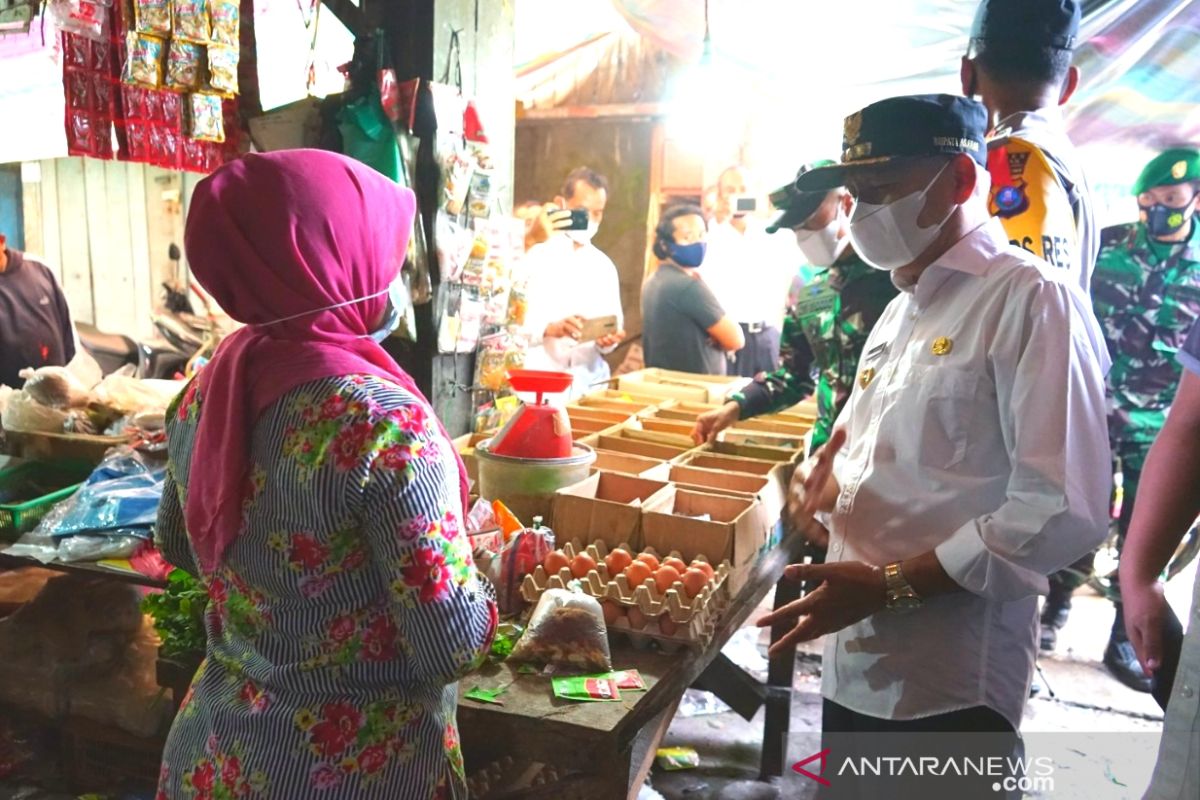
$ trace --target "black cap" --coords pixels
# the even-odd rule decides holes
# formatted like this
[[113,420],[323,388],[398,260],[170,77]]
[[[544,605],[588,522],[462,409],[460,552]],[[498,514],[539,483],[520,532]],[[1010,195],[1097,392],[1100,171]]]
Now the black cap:
[[981,0],[970,34],[972,49],[977,42],[1014,43],[1052,47],[1072,51],[1076,46],[1081,17],[1080,3],[1075,0]]
[[846,118],[844,125],[842,162],[836,165],[816,168],[798,177],[795,188],[799,191],[810,192],[827,190],[844,184],[847,173],[905,158],[968,154],[981,166],[986,166],[986,133],[989,117],[984,106],[976,100],[954,95],[911,95],[891,98],[874,103]]
[[834,161],[826,159],[801,166],[794,181],[770,193],[769,198],[771,204],[784,212],[765,229],[769,233],[774,233],[782,229],[791,229],[801,224],[814,213],[827,196],[829,190],[811,191],[803,191],[797,188],[797,183],[802,176],[813,169],[837,165]]

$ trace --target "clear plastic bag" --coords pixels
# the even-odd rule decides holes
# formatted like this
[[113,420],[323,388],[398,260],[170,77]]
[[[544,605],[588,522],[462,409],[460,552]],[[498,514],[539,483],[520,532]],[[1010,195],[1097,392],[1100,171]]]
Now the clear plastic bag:
[[145,537],[150,531],[146,528],[146,533],[141,535],[124,535],[120,533],[111,533],[100,536],[82,535],[72,536],[62,540],[58,545],[57,556],[59,561],[68,563],[75,562],[92,562],[108,559],[130,559],[146,541]]
[[88,387],[71,371],[65,367],[50,366],[36,369],[25,369],[18,374],[25,382],[22,390],[34,400],[45,406],[57,409],[78,408],[86,406],[91,400],[91,394]]
[[597,600],[584,594],[552,589],[545,592],[538,602],[525,633],[514,650],[511,661],[574,668],[591,672],[603,672],[612,670],[611,656],[603,612]]
[[93,394],[95,401],[127,415],[146,413],[164,414],[167,407],[185,386],[184,382],[160,380],[143,380],[115,373],[105,378],[94,390]]
[[5,430],[32,433],[63,433],[69,416],[62,411],[42,404],[34,399],[25,391],[18,391],[11,395],[0,419],[0,423]]
[[516,614],[526,606],[520,592],[520,588],[525,576],[531,574],[554,548],[556,535],[546,527],[524,529],[516,533],[504,546],[500,554],[500,582],[497,587],[499,610],[504,614]]

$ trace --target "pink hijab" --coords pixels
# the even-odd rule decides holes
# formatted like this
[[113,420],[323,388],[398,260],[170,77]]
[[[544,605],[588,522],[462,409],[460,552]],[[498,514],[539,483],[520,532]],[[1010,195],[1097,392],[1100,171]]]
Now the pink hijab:
[[[296,150],[247,156],[224,166],[196,186],[187,221],[185,241],[190,267],[200,283],[232,318],[248,326],[226,339],[198,379],[203,409],[197,432],[193,470],[184,511],[188,530],[202,567],[211,572],[242,528],[242,510],[249,479],[249,447],[255,423],[264,411],[290,390],[323,378],[361,374],[384,378],[423,399],[410,376],[368,335],[387,309],[387,290],[403,262],[415,215],[415,195],[363,164],[324,150]],[[465,508],[468,480],[460,458],[459,481]]]

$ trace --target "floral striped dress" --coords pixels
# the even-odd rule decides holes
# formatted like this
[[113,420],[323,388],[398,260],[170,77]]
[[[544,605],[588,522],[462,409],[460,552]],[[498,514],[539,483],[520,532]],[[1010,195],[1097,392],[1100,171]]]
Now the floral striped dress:
[[256,426],[251,449],[252,475],[244,517],[247,526],[214,572],[201,575],[186,533],[182,511],[191,472],[205,467],[193,444],[204,401],[191,384],[168,419],[170,467],[159,518],[158,543],[167,560],[201,577],[209,592],[207,654],[170,732],[161,769],[158,798],[212,800],[249,798],[426,800],[467,796],[455,720],[456,680],[478,664],[493,638],[497,619],[493,588],[475,572],[465,532],[453,451],[424,402],[392,384],[369,376],[323,379],[287,394],[263,415]]

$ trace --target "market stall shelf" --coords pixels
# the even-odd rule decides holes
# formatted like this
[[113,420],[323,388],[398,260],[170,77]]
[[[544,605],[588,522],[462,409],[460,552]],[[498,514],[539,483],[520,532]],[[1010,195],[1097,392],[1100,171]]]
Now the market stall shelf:
[[[800,559],[804,543],[798,534],[789,536],[755,563],[748,580],[717,621],[710,643],[701,650],[683,649],[673,654],[637,649],[618,640],[612,644],[614,667],[638,670],[648,686],[646,693],[623,693],[621,703],[575,703],[554,699],[549,676],[520,674],[517,667],[506,664],[488,667],[460,682],[459,727],[470,774],[507,757],[554,766],[558,782],[519,796],[577,800],[635,798],[651,767],[658,743],[663,738],[685,690],[721,658],[722,648],[781,577],[787,564]],[[783,735],[787,728],[787,717],[776,714],[764,734],[764,761],[769,753],[775,770],[781,759]],[[775,672],[788,672],[788,679],[767,690],[757,686],[760,698],[790,695],[793,652],[778,657],[781,666]],[[501,692],[502,705],[482,705],[464,696],[474,688]]]

